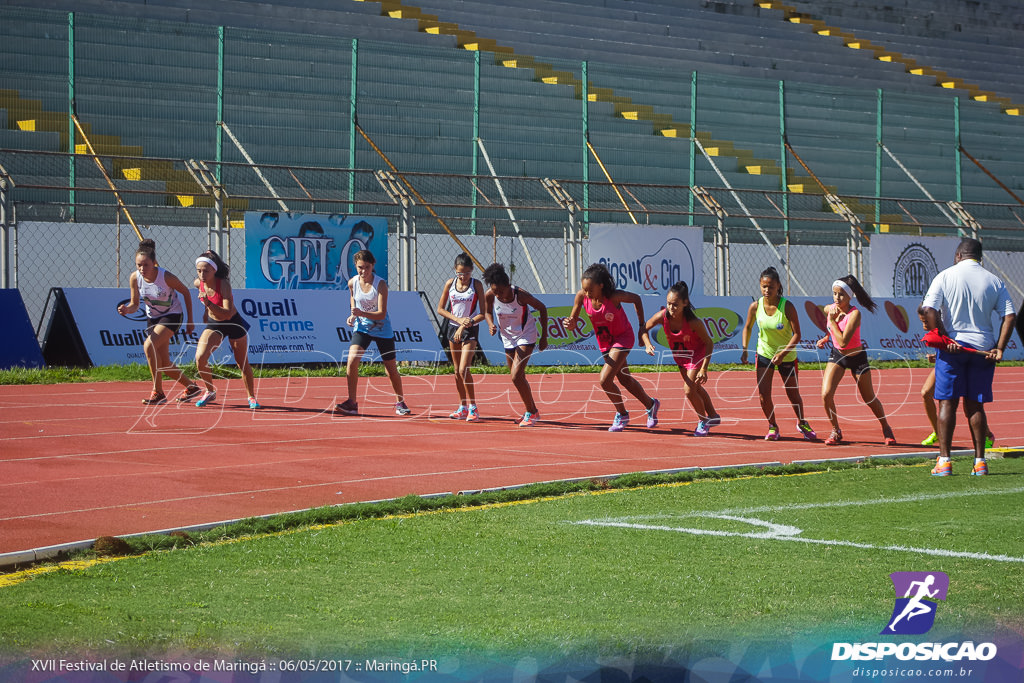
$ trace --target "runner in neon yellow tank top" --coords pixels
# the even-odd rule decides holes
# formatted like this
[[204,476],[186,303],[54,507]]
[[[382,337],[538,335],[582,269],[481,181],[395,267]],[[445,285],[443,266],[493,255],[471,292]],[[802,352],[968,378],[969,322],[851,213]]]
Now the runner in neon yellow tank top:
[[817,436],[805,419],[803,402],[799,391],[796,352],[796,347],[801,338],[799,322],[795,306],[782,296],[782,285],[777,271],[771,266],[760,275],[760,288],[762,297],[750,305],[742,333],[742,350],[740,362],[746,364],[748,354],[747,349],[755,321],[759,329],[755,368],[761,408],[770,426],[764,440],[778,440],[780,431],[775,417],[775,408],[772,396],[772,384],[775,368],[778,367],[788,397],[798,420],[798,430],[805,439],[814,440]]

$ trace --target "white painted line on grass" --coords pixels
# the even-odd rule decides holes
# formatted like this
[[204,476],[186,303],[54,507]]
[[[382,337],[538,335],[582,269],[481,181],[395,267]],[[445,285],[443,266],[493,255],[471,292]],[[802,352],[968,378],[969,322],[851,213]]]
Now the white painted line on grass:
[[803,538],[798,536],[803,531],[796,527],[776,524],[762,520],[726,515],[702,515],[706,518],[715,518],[748,523],[752,525],[764,527],[767,531],[756,533],[744,533],[705,529],[684,528],[668,526],[593,520],[574,522],[574,524],[592,526],[626,528],[644,530],[665,531],[689,534],[799,542],[813,544],[849,547],[862,549],[907,552],[944,557],[974,559],[1005,562],[1024,563],[1024,557],[1011,557],[1003,555],[991,555],[983,553],[965,552],[894,545],[881,546],[847,541]]
[[[1024,492],[1024,486],[1014,488],[911,495],[899,497],[884,497],[861,501],[833,501],[817,503],[804,503],[776,506],[763,506],[714,512],[698,512],[669,515],[651,515],[602,520],[594,519],[570,522],[577,525],[685,533],[693,535],[746,538],[798,542],[812,544],[915,553],[943,557],[974,559],[1016,563],[1024,563],[1024,557],[1014,557],[1003,555],[895,545],[877,545],[839,540],[814,539],[801,537],[802,530],[796,527],[753,518],[744,515],[822,508],[832,508],[884,504],[894,504],[979,496],[1018,494]],[[718,519],[744,523],[764,528],[764,531],[748,533],[653,524],[630,520],[651,520],[655,519],[680,520],[689,518]]]

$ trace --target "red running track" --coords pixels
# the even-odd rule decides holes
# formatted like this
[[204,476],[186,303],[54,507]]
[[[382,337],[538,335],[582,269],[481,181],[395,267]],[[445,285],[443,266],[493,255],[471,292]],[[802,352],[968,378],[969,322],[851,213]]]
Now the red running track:
[[[902,446],[882,447],[880,427],[860,400],[851,377],[844,378],[837,399],[847,445],[832,448],[800,439],[780,382],[776,380],[775,395],[783,439],[764,442],[765,422],[757,401],[752,371],[713,372],[707,387],[725,421],[707,438],[693,438],[694,414],[683,398],[682,380],[675,372],[637,375],[662,405],[658,427],[647,431],[642,407],[632,398],[626,399],[633,421],[622,434],[606,431],[614,412],[592,374],[529,375],[543,418],[538,428],[516,428],[515,421],[522,408],[507,375],[476,375],[477,397],[483,419],[473,424],[447,418],[457,401],[452,376],[404,377],[407,401],[414,411],[411,417],[397,417],[386,378],[361,379],[360,417],[333,415],[332,406],[344,398],[344,379],[295,377],[257,380],[263,411],[248,411],[240,381],[220,381],[220,400],[206,408],[171,403],[153,408],[139,406],[149,383],[113,383],[0,387],[0,555],[90,540],[100,536],[143,533],[336,504],[522,485],[534,482],[615,475],[623,473],[865,456],[927,450],[916,444],[930,432],[917,391],[929,370],[904,368],[874,371],[875,383]],[[998,445],[1024,445],[1024,415],[1012,397],[1024,394],[1024,367],[1004,367],[997,370],[996,401],[987,411]],[[829,431],[820,399],[820,370],[801,371],[802,392],[809,420],[823,438]],[[961,415],[953,447],[970,448],[969,435]]]

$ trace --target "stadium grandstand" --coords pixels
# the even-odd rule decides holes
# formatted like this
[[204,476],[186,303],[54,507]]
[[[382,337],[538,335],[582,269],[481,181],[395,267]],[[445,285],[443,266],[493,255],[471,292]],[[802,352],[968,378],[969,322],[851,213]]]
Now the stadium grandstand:
[[420,233],[441,232],[432,222],[435,210],[454,234],[512,234],[561,239],[568,205],[585,234],[589,222],[705,225],[710,243],[716,223],[736,243],[821,245],[856,251],[876,233],[981,234],[989,249],[1024,251],[1024,136],[1021,131],[1024,96],[1024,8],[1008,1],[902,0],[554,0],[225,0],[209,3],[186,0],[4,0],[0,7],[0,159],[21,221],[123,222],[121,205],[144,225],[242,225],[243,212],[289,210],[399,214],[376,171],[415,175]]

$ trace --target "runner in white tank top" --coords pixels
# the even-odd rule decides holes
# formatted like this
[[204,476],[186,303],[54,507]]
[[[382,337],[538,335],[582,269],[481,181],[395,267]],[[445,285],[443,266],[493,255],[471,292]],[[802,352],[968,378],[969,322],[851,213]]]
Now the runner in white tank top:
[[118,314],[129,316],[145,304],[147,315],[147,333],[142,347],[153,379],[151,395],[142,401],[144,405],[159,405],[167,400],[162,388],[163,374],[185,387],[176,400],[184,403],[201,394],[201,390],[170,360],[170,342],[182,324],[182,300],[187,311],[186,335],[191,335],[194,329],[192,303],[192,297],[187,287],[173,274],[158,266],[156,259],[155,242],[149,238],[141,242],[135,256],[136,270],[131,273],[129,280],[130,300],[118,306]]
[[[504,302],[499,295],[493,296],[493,306],[488,308],[493,314],[504,348],[513,349],[519,346],[532,345],[537,342],[538,335],[536,322],[529,315],[529,307],[520,303],[520,294],[530,296],[526,291],[511,286],[512,299]],[[485,299],[491,301],[490,297],[485,292]]]
[[[483,272],[483,278],[488,287],[484,297],[484,310],[491,336],[500,333],[513,383],[523,401],[526,411],[517,424],[522,427],[535,425],[539,419],[539,411],[526,378],[525,370],[536,345],[543,351],[547,346],[547,333],[548,319],[546,306],[526,291],[511,286],[508,275],[501,264],[492,264]],[[528,313],[531,307],[538,311],[540,319],[540,340],[538,344],[537,321]]]
[[479,334],[478,325],[484,318],[481,308],[484,296],[483,285],[472,277],[474,262],[468,254],[462,253],[455,258],[455,277],[446,281],[435,312],[446,320],[443,330],[447,330],[446,338],[451,354],[457,390],[460,398],[460,406],[448,416],[454,419],[462,419],[472,422],[480,420],[476,404],[474,384],[470,368],[477,347]]
[[365,353],[371,343],[375,343],[395,394],[395,414],[402,416],[410,415],[412,411],[405,402],[402,381],[396,358],[396,342],[388,310],[388,283],[375,274],[376,256],[369,250],[360,250],[352,257],[357,274],[348,281],[351,313],[346,322],[353,330],[346,366],[348,397],[344,402],[336,405],[336,411],[346,415],[358,415],[358,397],[359,367]]

